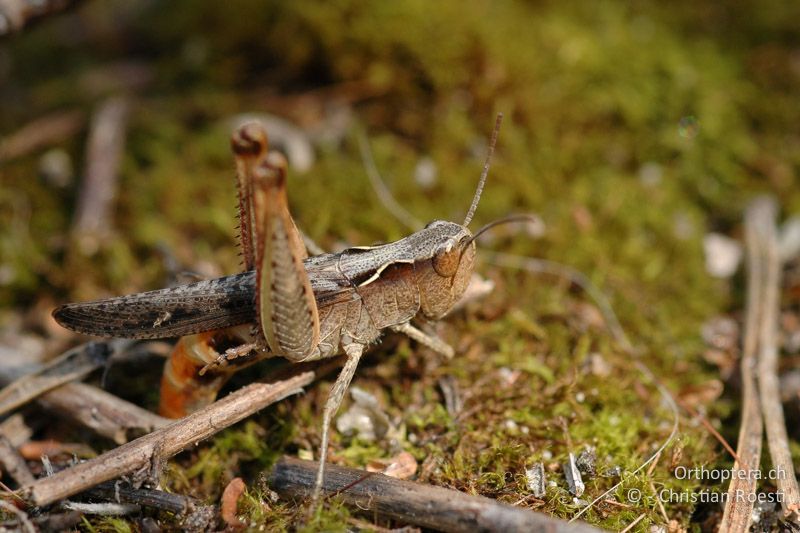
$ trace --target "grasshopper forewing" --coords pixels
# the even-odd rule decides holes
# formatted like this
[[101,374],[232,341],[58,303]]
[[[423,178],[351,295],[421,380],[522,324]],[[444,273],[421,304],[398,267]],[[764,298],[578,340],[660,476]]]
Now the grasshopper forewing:
[[[449,312],[464,293],[472,274],[475,254],[475,238],[491,224],[472,234],[468,228],[483,189],[502,116],[499,114],[477,190],[464,223],[437,221],[401,240],[378,246],[349,248],[341,252],[309,256],[290,213],[286,195],[286,161],[278,153],[268,152],[266,134],[256,122],[244,125],[234,134],[232,143],[237,165],[243,256],[248,272],[182,286],[93,302],[63,305],[54,311],[54,317],[62,326],[90,335],[138,338],[183,336],[167,364],[162,382],[161,411],[178,417],[213,400],[228,375],[225,363],[243,355],[248,363],[276,355],[296,362],[325,358],[345,353],[347,360],[330,393],[323,414],[320,463],[314,495],[318,496],[323,477],[331,422],[366,347],[375,342],[386,328],[401,333],[447,356],[454,352],[445,342],[414,327],[412,320],[435,321]],[[202,382],[197,376],[210,368],[218,374]],[[238,346],[219,354],[218,347]],[[521,220],[516,216],[502,221]]]
[[56,309],[52,314],[58,323],[74,331],[93,336],[143,339],[176,337],[253,322],[256,316],[254,305],[255,285],[255,271],[163,289],[91,302],[67,304]]

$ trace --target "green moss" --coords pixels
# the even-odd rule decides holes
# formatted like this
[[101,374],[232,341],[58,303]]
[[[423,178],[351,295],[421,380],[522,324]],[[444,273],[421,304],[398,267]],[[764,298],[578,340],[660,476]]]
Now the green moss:
[[90,519],[84,516],[81,524],[82,529],[90,533],[132,533],[135,531],[133,528],[131,523],[123,518],[109,517],[97,517]]

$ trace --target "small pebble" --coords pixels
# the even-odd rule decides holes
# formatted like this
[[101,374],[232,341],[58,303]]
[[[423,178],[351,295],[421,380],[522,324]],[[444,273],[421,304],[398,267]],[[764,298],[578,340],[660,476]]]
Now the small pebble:
[[715,233],[708,233],[704,239],[704,246],[706,270],[711,276],[722,279],[727,279],[734,275],[737,270],[742,259],[743,252],[741,244],[736,240],[721,234]]
[[579,454],[576,460],[576,465],[580,472],[590,478],[595,475],[596,453],[596,447],[588,446]]
[[546,487],[547,481],[543,463],[540,462],[535,464],[530,468],[526,470],[526,478],[528,487],[536,498],[540,498],[544,497],[546,493]]
[[585,491],[585,486],[582,480],[581,474],[577,466],[574,454],[570,453],[567,462],[563,464],[562,468],[567,482],[568,488],[570,493],[579,498]]
[[298,449],[298,458],[304,460],[308,460],[310,461],[314,459],[313,455],[313,451],[304,449],[300,449],[299,451]]
[[686,213],[676,213],[673,218],[672,227],[673,235],[680,240],[687,240],[694,237],[697,232],[695,225],[690,216]]
[[706,321],[701,328],[701,335],[706,344],[712,347],[723,350],[729,350],[733,349],[738,345],[739,339],[739,328],[738,323],[734,319],[727,316],[716,316]]
[[354,403],[348,410],[337,418],[336,423],[337,430],[341,433],[347,435],[355,434],[365,441],[371,442],[384,437],[390,429],[390,423],[387,416],[380,408],[379,403],[373,395],[357,387],[351,387],[350,393]]
[[432,158],[426,156],[419,159],[414,170],[414,181],[422,190],[428,190],[434,187],[438,180],[438,168],[435,162]]
[[49,150],[42,155],[39,161],[39,171],[45,183],[53,187],[60,188],[64,188],[71,184],[74,174],[72,160],[68,153],[62,149],[57,148]]
[[611,374],[612,370],[611,366],[603,357],[600,353],[595,352],[590,355],[590,366],[592,375],[599,377],[607,377]]
[[642,184],[647,187],[656,187],[661,183],[663,174],[663,169],[660,164],[653,162],[646,162],[639,170],[639,179]]

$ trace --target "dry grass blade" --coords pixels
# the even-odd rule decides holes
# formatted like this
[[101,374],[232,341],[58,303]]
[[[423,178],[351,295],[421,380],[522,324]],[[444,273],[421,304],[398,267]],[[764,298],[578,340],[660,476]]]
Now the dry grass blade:
[[399,204],[390,191],[381,176],[373,157],[366,134],[362,130],[357,130],[357,140],[362,161],[371,185],[379,200],[387,210],[400,222],[413,231],[417,231],[425,225]]
[[773,469],[777,473],[776,482],[779,494],[781,494],[784,516],[795,522],[800,522],[800,493],[794,471],[780,395],[780,385],[778,377],[778,333],[777,329],[780,306],[779,295],[781,284],[781,262],[777,236],[776,220],[777,210],[775,202],[770,198],[760,198],[754,202],[752,209],[753,230],[760,245],[760,252],[763,268],[762,317],[759,325],[758,374],[758,381],[762,412]]
[[756,490],[756,476],[748,474],[748,470],[759,465],[762,445],[763,425],[755,373],[757,359],[759,323],[763,318],[763,274],[764,268],[760,251],[761,245],[757,228],[757,222],[760,217],[760,204],[754,204],[746,211],[745,220],[748,272],[746,312],[741,363],[742,385],[742,418],[737,447],[737,459],[732,469],[742,475],[733,475],[728,490],[728,495],[720,528],[721,532],[744,532],[749,529],[754,501],[750,496],[754,495]]
[[[501,503],[485,497],[468,495],[451,489],[396,479],[376,473],[368,474],[360,470],[328,465],[324,480],[323,491],[327,494],[340,494],[348,504],[387,517],[424,527],[442,531],[494,531],[513,532],[517,531],[536,532],[596,532],[600,530],[582,523],[570,523],[542,514]],[[272,470],[269,480],[270,488],[285,496],[303,498],[310,496],[315,480],[317,466],[315,462],[285,457]]]

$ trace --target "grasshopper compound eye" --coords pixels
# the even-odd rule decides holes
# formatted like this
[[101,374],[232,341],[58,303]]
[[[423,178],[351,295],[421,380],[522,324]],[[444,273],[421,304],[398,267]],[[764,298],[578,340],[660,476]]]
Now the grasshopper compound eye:
[[438,274],[444,277],[453,277],[457,272],[460,260],[460,250],[453,240],[448,240],[436,250],[435,254],[432,259],[432,263],[435,270]]

